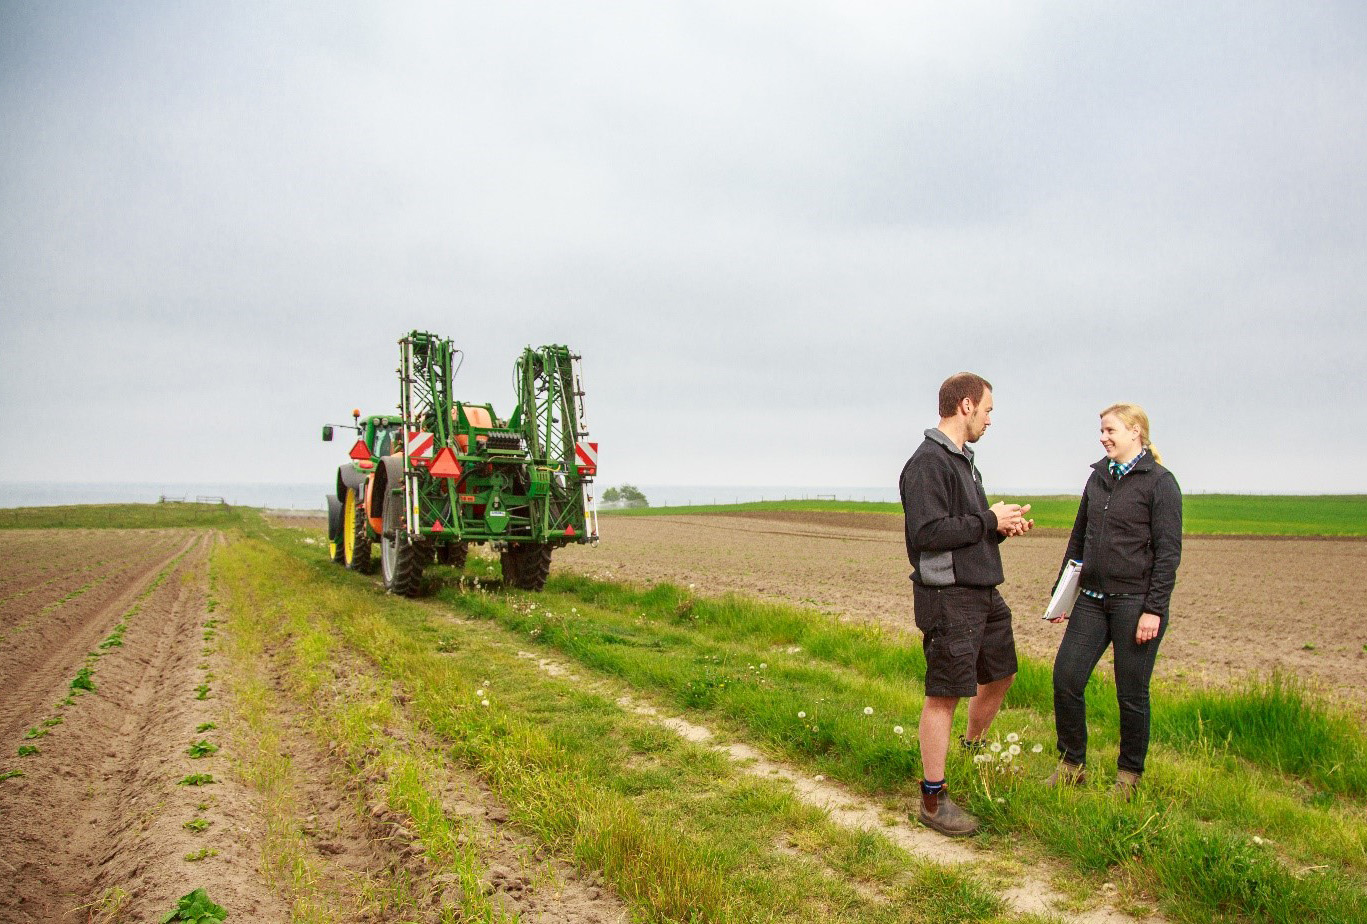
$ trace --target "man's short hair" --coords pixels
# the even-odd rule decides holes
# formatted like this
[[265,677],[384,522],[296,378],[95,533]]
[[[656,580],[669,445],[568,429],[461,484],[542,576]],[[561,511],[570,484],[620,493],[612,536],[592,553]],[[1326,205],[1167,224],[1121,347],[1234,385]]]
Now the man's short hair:
[[961,401],[966,398],[970,399],[975,405],[981,401],[986,391],[992,389],[992,384],[980,376],[969,372],[961,372],[945,380],[940,387],[938,397],[940,418],[954,417]]

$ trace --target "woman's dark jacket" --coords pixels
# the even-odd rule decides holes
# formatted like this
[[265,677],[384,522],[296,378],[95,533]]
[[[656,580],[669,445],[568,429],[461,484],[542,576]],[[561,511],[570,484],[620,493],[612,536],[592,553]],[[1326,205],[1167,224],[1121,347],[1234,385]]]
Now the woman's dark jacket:
[[1064,559],[1082,560],[1081,588],[1107,594],[1144,595],[1144,611],[1166,618],[1181,556],[1182,532],[1182,495],[1174,475],[1147,454],[1137,462],[1132,470],[1118,481],[1110,472],[1106,457],[1092,466]]

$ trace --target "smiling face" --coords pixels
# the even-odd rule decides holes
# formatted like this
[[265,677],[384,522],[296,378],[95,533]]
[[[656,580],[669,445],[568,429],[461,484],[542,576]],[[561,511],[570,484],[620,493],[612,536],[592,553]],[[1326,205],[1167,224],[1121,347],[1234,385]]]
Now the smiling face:
[[1143,448],[1140,426],[1128,426],[1115,414],[1106,414],[1101,417],[1100,434],[1100,441],[1107,457],[1120,463],[1128,462],[1137,455]]
[[968,412],[965,426],[967,443],[975,443],[979,440],[991,424],[990,416],[993,409],[993,397],[990,389],[984,389],[981,400]]

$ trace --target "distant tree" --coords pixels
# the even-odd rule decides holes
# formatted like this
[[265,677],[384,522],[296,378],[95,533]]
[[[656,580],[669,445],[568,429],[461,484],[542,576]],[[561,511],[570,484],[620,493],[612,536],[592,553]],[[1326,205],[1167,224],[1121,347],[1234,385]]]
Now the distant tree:
[[628,507],[648,507],[649,503],[645,495],[637,488],[631,485],[623,485],[619,490],[620,498],[623,504]]
[[605,490],[601,496],[601,500],[606,504],[616,504],[622,502],[621,493],[617,487],[610,487]]

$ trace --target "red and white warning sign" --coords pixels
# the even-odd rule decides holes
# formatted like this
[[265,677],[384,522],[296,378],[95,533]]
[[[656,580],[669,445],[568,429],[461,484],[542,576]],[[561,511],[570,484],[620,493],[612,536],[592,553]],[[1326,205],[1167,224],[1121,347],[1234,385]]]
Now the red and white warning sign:
[[412,462],[420,463],[431,459],[433,453],[434,437],[432,433],[423,431],[406,431],[405,453]]
[[577,469],[580,474],[594,476],[596,472],[598,457],[598,442],[580,441],[576,443]]

